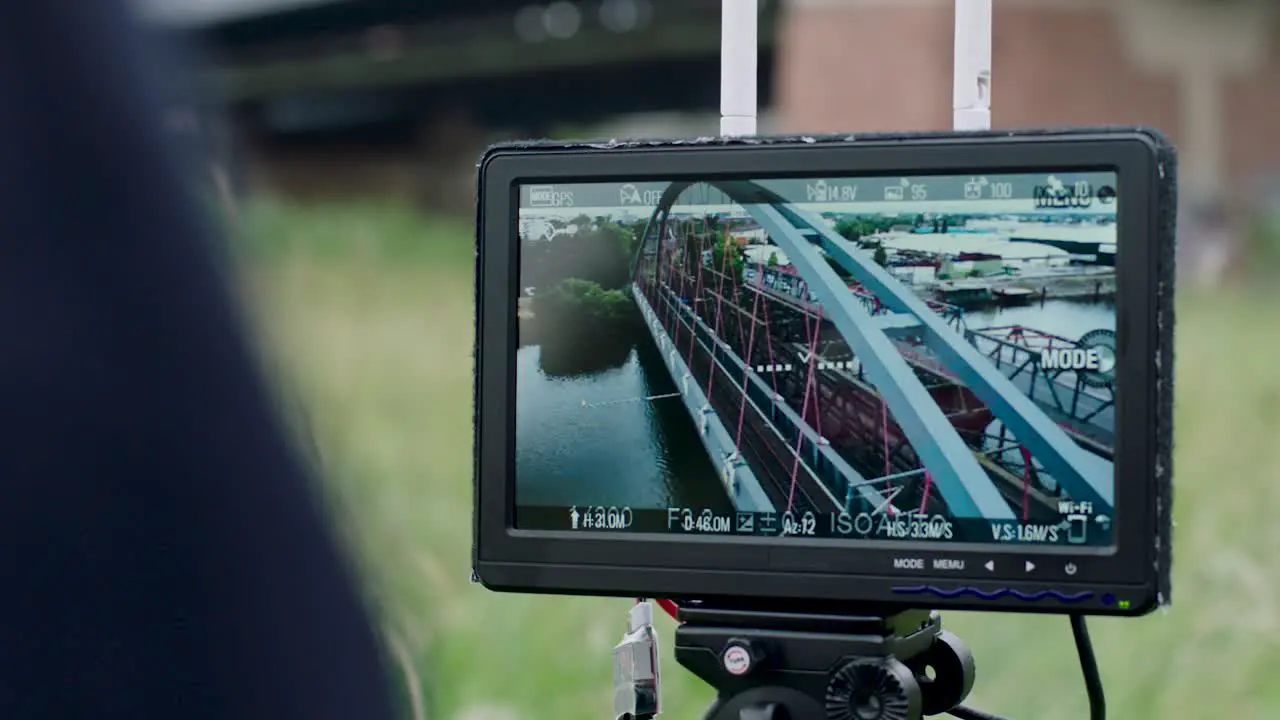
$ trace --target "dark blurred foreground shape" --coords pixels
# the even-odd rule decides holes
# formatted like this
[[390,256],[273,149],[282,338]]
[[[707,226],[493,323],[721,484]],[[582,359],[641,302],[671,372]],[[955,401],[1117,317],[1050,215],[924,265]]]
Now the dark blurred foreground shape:
[[174,58],[153,54],[117,0],[0,3],[0,286],[0,589],[0,718],[381,719],[392,717],[380,654],[353,581],[289,443],[236,315],[199,210],[184,190],[183,168],[160,140],[161,107],[181,95],[180,76],[159,76],[174,69]]
[[[474,161],[487,141],[503,137],[635,135],[662,136],[715,133],[718,102],[719,0],[248,0],[192,4],[183,0],[146,0],[157,18],[201,40],[219,60],[206,85],[212,104],[230,111],[229,131],[245,152],[240,187],[299,195],[394,194],[432,207],[459,210],[471,204]],[[1209,273],[1240,262],[1245,252],[1280,255],[1280,248],[1257,247],[1259,214],[1280,205],[1280,144],[1273,135],[1280,114],[1280,1],[1261,0],[997,0],[994,23],[994,122],[998,127],[1127,124],[1152,125],[1169,133],[1182,152],[1185,266]],[[947,128],[950,122],[954,0],[760,0],[761,132],[809,132]]]

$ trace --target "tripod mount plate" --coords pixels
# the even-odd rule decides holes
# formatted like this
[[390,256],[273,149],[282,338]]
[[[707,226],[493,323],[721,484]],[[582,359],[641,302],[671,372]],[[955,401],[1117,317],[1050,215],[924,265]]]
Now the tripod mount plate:
[[939,614],[928,610],[852,613],[829,609],[783,612],[744,607],[709,606],[695,603],[680,608],[681,626],[676,630],[675,653],[678,662],[717,690],[717,699],[706,715],[707,720],[911,720],[942,713],[960,704],[972,688],[975,673],[972,655],[958,638],[943,630]]

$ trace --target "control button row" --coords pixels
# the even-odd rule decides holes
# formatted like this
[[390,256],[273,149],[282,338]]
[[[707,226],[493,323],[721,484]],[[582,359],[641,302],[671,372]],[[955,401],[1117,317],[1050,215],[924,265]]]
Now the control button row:
[[1064,603],[1073,604],[1091,599],[1095,594],[1091,591],[1082,591],[1066,593],[1055,590],[1041,590],[1033,592],[1026,592],[1011,588],[1003,588],[992,590],[983,590],[966,586],[948,589],[929,585],[919,585],[915,586],[896,586],[891,589],[895,594],[918,595],[930,594],[947,599],[952,599],[966,595],[970,595],[985,600],[995,600],[1010,597],[1025,601],[1032,602],[1052,598]]
[[[964,571],[965,562],[961,560],[935,559],[931,565],[926,564],[923,558],[905,557],[907,558],[894,558],[893,565],[894,570],[918,570],[923,571],[927,569],[946,571]],[[1069,576],[1075,576],[1079,570],[1079,566],[1073,562],[1067,562],[1063,568],[1063,572]],[[1025,560],[1022,565],[1023,571],[1027,573],[1035,572],[1039,567],[1036,563],[1030,560]],[[997,566],[995,560],[988,560],[981,566],[989,572],[995,572]]]

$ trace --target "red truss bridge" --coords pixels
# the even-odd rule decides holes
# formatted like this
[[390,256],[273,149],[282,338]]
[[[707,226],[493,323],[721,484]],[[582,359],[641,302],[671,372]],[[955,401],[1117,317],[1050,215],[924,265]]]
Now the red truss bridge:
[[[632,293],[728,495],[740,510],[936,514],[1017,522],[1058,522],[1060,502],[1089,502],[1100,516],[1113,514],[1114,389],[1065,370],[1045,370],[1040,361],[1042,351],[1077,347],[1077,342],[1021,326],[968,329],[961,309],[921,297],[829,228],[826,221],[753,182],[729,181],[669,186],[654,209],[634,259]],[[787,257],[787,268],[740,261],[737,250],[717,251],[725,243],[712,218],[678,217],[672,210],[690,193],[712,193],[745,212]]]

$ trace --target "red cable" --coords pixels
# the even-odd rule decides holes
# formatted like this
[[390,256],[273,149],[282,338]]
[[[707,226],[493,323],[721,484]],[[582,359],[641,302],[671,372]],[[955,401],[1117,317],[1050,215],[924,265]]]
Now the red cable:
[[[885,476],[891,476],[891,463],[889,450],[888,423],[888,411],[886,399],[881,394],[882,424],[882,432],[884,463],[884,470]],[[892,480],[886,480],[886,489],[892,489]]]
[[757,313],[759,308],[761,296],[757,293],[754,299],[750,320],[751,324],[744,362],[744,366],[742,382],[742,396],[735,440],[735,447],[741,456],[741,439],[745,415],[745,409],[747,398],[747,387],[751,364],[751,356],[753,348],[757,323]]
[[1023,479],[1022,516],[1022,520],[1024,523],[1028,522],[1029,516],[1030,494],[1030,481],[1033,470],[1031,453],[1025,445],[1019,445],[1024,464]]
[[[809,348],[808,367],[804,393],[802,399],[801,426],[805,421],[805,416],[809,403],[809,397],[816,365],[816,346],[818,337],[816,333],[811,333]],[[791,479],[787,508],[787,512],[791,512],[793,508],[795,491],[798,479],[798,473],[800,462],[800,446],[803,439],[801,428],[797,428],[797,435]],[[807,319],[805,323],[808,332],[808,324]]]
[[[683,267],[680,270],[680,283],[679,294],[672,306],[676,320],[682,322],[680,314],[681,310],[680,304],[684,301],[686,288],[686,281],[688,274],[688,244],[687,237],[683,247],[684,252],[681,259]],[[675,258],[673,253],[672,261],[674,262]],[[673,345],[677,342],[673,338]]]
[[926,511],[930,493],[932,486],[932,478],[927,468],[924,472],[925,482],[925,486],[919,513],[923,515]]
[[[715,325],[713,329],[713,334],[717,339],[721,336],[723,301],[723,292],[726,266],[729,254],[727,243],[721,245],[722,262],[717,287],[717,293]],[[709,401],[711,394],[715,373],[713,367],[709,373],[706,394]]]
[[[759,264],[755,272],[755,300],[751,306],[751,332],[755,332],[755,324],[764,325],[764,348],[768,351],[769,363],[773,369],[769,376],[769,380],[773,387],[773,395],[783,395],[778,389],[778,373],[781,369],[773,355],[773,337],[769,328],[771,324],[769,317],[769,298],[764,289],[764,278],[765,268],[764,264]],[[763,322],[756,315],[756,309],[765,315]],[[750,351],[745,358],[747,364],[751,365]],[[733,282],[733,290],[737,291],[737,278]],[[739,327],[739,337],[743,333]]]
[[[735,302],[730,304],[738,311],[735,317],[739,318],[737,325],[739,340],[742,350],[746,351],[747,338],[744,334],[741,320],[741,316],[746,314],[745,309],[740,305]],[[738,270],[735,268],[729,275],[732,286],[733,297],[736,299],[741,299],[740,289],[737,282]],[[751,358],[747,357],[746,359],[749,364]]]
[[700,250],[696,259],[697,267],[697,277],[693,295],[690,300],[690,310],[694,320],[691,324],[691,340],[689,348],[688,361],[688,366],[692,374],[693,362],[693,352],[695,347],[698,312],[697,302],[701,300],[702,290],[703,266]]
[[[769,365],[774,369],[769,373],[775,395],[780,395],[777,382],[778,368],[776,363],[770,329],[771,325],[771,321],[769,315],[769,298],[766,296],[763,308],[765,339],[768,352]],[[758,287],[756,291],[759,294],[764,293],[763,280],[765,270],[763,265],[758,272]]]
[[[819,404],[820,394],[815,374],[811,378],[814,389],[812,396],[812,407],[814,414],[813,418],[814,424],[813,426],[819,438],[823,437]],[[821,321],[820,316],[814,316],[814,335],[815,349],[817,343],[821,338]],[[806,329],[808,324],[806,319]]]
[[[665,252],[666,219],[664,219],[658,231],[658,246],[657,269],[655,273],[655,278],[658,285],[664,289],[670,285],[671,277],[675,266],[673,252]],[[669,327],[669,303],[663,303],[661,320],[664,327]],[[666,275],[664,279],[663,275],[664,271]]]
[[[742,260],[742,270],[735,269],[730,276],[730,280],[733,284],[733,297],[738,300],[742,300],[742,291],[737,282],[737,275],[746,272],[746,264],[749,260],[745,258],[745,250]],[[741,316],[746,314],[746,309],[740,305],[735,304],[740,319],[737,325],[737,340],[742,346],[742,350],[746,351],[746,334],[742,329]],[[750,356],[748,360],[750,364]]]

